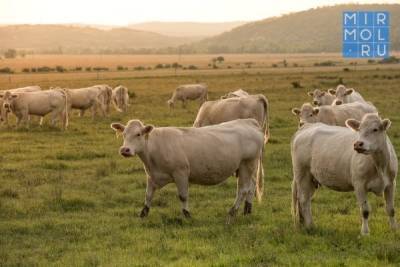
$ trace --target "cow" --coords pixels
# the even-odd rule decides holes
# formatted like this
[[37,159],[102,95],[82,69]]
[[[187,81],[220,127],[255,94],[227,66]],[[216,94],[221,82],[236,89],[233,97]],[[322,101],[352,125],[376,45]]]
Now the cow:
[[324,123],[329,125],[344,126],[347,119],[352,118],[356,119],[361,120],[364,115],[368,113],[376,113],[377,109],[372,105],[368,103],[355,102],[341,105],[324,106],[314,107],[309,103],[306,103],[302,105],[301,109],[296,108],[292,109],[292,113],[299,118],[299,127],[307,123],[314,123],[319,122]]
[[69,110],[74,109],[80,109],[80,116],[82,117],[87,109],[92,109],[92,117],[94,118],[96,115],[99,108],[103,116],[107,115],[106,114],[106,108],[105,104],[106,92],[95,86],[90,87],[75,89],[65,89],[68,93],[70,99],[69,104]]
[[189,84],[185,85],[182,85],[176,88],[171,98],[167,101],[169,108],[173,108],[176,101],[182,101],[182,107],[186,109],[186,101],[189,100],[194,100],[199,99],[200,103],[200,105],[207,101],[208,95],[208,89],[206,85],[204,84]]
[[105,110],[107,114],[109,114],[112,101],[112,97],[113,89],[109,85],[103,84],[101,85],[97,85],[93,86],[99,88],[102,92],[104,96],[103,98]]
[[126,112],[129,106],[129,97],[128,90],[125,86],[119,85],[112,90],[112,102],[116,110],[120,112]]
[[[23,122],[29,127],[29,116],[34,115],[43,117],[51,112],[51,123],[54,127],[58,115],[62,122],[62,126],[65,130],[68,125],[68,95],[66,91],[59,89],[55,89],[53,90],[40,91],[34,92],[16,93],[12,93],[8,91],[4,93],[0,93],[0,96],[3,100],[3,109],[13,113],[17,118],[17,127]],[[40,124],[41,126],[43,121],[42,119]]]
[[229,212],[228,220],[236,215],[241,203],[245,201],[244,215],[251,213],[252,201],[255,193],[258,199],[261,200],[262,192],[262,166],[260,162],[264,141],[263,134],[257,121],[253,119],[241,119],[210,126],[199,128],[190,127],[186,128],[174,127],[164,127],[156,128],[151,125],[145,125],[139,120],[131,120],[125,125],[118,123],[112,123],[110,127],[123,136],[124,142],[119,151],[123,157],[130,157],[137,155],[143,163],[147,178],[147,186],[144,206],[139,216],[144,218],[148,215],[155,190],[161,188],[170,183],[176,183],[179,198],[182,204],[182,211],[185,217],[190,217],[188,205],[188,191],[189,183],[204,185],[215,185],[224,181],[234,173],[238,173],[236,200]]
[[[32,92],[41,91],[41,87],[39,86],[28,86],[26,87],[11,89],[0,91],[0,93],[4,93],[7,91],[9,91],[11,93],[15,93]],[[4,99],[0,98],[0,114],[3,114],[0,116],[1,122],[2,120],[5,125],[8,125],[8,117],[9,109],[3,109],[3,100]]]
[[247,92],[242,89],[239,89],[233,92],[230,92],[227,94],[223,96],[221,96],[221,99],[231,98],[234,97],[238,97],[249,96],[248,92]]
[[333,101],[335,100],[336,96],[331,94],[331,93],[323,91],[319,89],[316,89],[313,91],[308,92],[308,95],[312,97],[313,97],[313,104],[317,106],[332,105]]
[[256,95],[252,95],[241,97],[236,97],[204,102],[198,112],[193,127],[200,127],[217,124],[228,121],[239,119],[254,118],[261,125],[264,130],[265,136],[265,141],[267,142],[270,136],[269,131],[269,103],[266,97],[260,93]]
[[333,105],[339,105],[347,103],[357,102],[361,102],[365,103],[366,102],[360,93],[359,93],[352,88],[347,88],[343,85],[338,85],[336,89],[329,89],[329,93],[336,96],[335,101],[334,99]]
[[395,219],[394,200],[394,194],[398,169],[398,160],[394,149],[386,132],[391,124],[389,119],[382,119],[375,113],[365,114],[362,120],[348,119],[345,127],[331,126],[320,123],[305,125],[296,132],[291,143],[291,153],[293,168],[292,195],[292,214],[294,218],[295,224],[301,223],[307,228],[313,227],[313,223],[311,211],[311,199],[316,189],[321,186],[325,186],[336,191],[346,192],[354,191],[356,196],[362,218],[361,235],[369,234],[368,219],[371,210],[368,204],[367,193],[372,192],[379,196],[384,195],[386,206],[386,210],[391,228],[396,230],[397,224]]

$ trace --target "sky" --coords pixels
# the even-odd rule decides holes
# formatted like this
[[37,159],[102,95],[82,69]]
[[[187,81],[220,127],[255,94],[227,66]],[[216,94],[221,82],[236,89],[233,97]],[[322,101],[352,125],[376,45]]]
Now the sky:
[[121,26],[133,23],[152,21],[185,21],[208,22],[241,21],[252,21],[322,6],[346,3],[399,3],[400,0],[360,0],[356,1],[350,0],[0,0],[0,24],[38,24],[75,23],[109,25],[116,25]]

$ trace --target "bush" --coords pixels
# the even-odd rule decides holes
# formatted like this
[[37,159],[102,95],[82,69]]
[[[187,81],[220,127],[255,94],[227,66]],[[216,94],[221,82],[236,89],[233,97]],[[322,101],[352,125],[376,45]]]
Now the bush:
[[92,72],[92,68],[90,67],[86,67],[85,70],[90,72],[91,70]]
[[0,73],[4,73],[11,74],[15,72],[11,69],[12,68],[7,67],[3,68],[1,68],[0,71]]
[[31,68],[31,72],[37,72],[37,69],[35,68]]
[[276,64],[272,64],[273,69],[274,68],[277,68],[279,66]]
[[155,69],[160,69],[164,68],[164,65],[162,64],[157,64],[155,67]]
[[303,88],[303,86],[301,86],[300,82],[296,81],[294,81],[290,84],[294,87],[292,88]]
[[37,71],[40,72],[49,72],[54,71],[54,69],[47,66],[45,66],[37,68]]
[[344,70],[342,71],[349,72],[350,70],[350,69],[346,67],[342,69]]
[[82,67],[77,67],[76,66],[75,71],[82,71]]
[[93,70],[96,71],[109,71],[109,68],[105,67],[94,67]]
[[319,62],[315,63],[314,62],[314,66],[335,66],[336,64],[335,62],[328,60],[329,61],[325,61],[318,63]]
[[188,68],[190,70],[196,70],[199,68],[197,66],[193,65],[189,65]]
[[15,58],[17,55],[17,51],[14,49],[9,49],[4,53],[4,57],[7,58]]
[[123,71],[125,68],[123,66],[119,65],[117,67],[118,72],[119,71]]
[[22,72],[27,73],[31,72],[30,71],[30,69],[28,68],[24,68],[23,67]]
[[60,66],[56,66],[56,68],[55,68],[57,72],[63,72],[67,70],[63,68],[65,67]]
[[138,71],[142,71],[146,69],[145,67],[141,66],[138,66],[134,67],[134,70]]
[[396,56],[389,56],[391,57],[385,58],[383,59],[378,62],[380,64],[395,64],[400,63],[400,59],[395,57]]
[[375,60],[371,59],[370,58],[367,62],[368,64],[372,64],[376,62]]

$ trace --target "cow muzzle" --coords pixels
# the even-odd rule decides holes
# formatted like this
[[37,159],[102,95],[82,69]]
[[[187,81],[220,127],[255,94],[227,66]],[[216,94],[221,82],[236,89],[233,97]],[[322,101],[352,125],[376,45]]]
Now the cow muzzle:
[[120,150],[120,154],[124,157],[130,157],[134,156],[134,153],[127,147],[121,147]]
[[319,102],[315,100],[314,102],[313,100],[313,103],[315,106],[319,106]]
[[335,105],[340,105],[344,103],[340,100],[336,100],[335,103]]
[[359,153],[363,154],[367,154],[368,150],[367,152],[367,149],[365,149],[364,144],[364,142],[360,141],[356,141],[353,146],[354,146],[354,150]]

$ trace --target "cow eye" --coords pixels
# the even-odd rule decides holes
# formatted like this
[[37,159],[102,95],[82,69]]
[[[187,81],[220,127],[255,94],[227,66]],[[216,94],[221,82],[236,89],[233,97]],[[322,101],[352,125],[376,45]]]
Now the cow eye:
[[137,136],[138,137],[142,134],[139,133],[135,135]]
[[311,117],[314,115],[312,114],[308,115]]
[[379,129],[375,128],[374,127],[373,132],[377,132],[378,130]]

